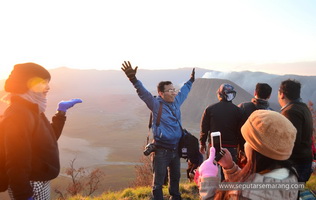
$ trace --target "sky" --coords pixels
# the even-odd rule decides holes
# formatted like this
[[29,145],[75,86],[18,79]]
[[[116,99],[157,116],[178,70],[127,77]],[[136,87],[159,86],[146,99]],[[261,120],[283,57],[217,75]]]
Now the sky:
[[147,0],[58,0],[51,1],[45,0],[13,0],[7,1],[1,0],[0,5],[0,79],[6,79],[15,64],[26,62],[35,62],[49,69],[64,67],[79,69],[93,69],[104,70],[113,69],[120,70],[121,64],[124,60],[130,60],[133,66],[137,65],[141,69],[173,69],[187,67],[197,67],[221,71],[239,71],[246,70],[282,74],[291,72],[300,75],[316,75],[316,67],[312,66],[308,69],[303,69],[266,67],[256,67],[264,64],[279,63],[316,62],[316,0],[201,0],[195,1],[181,0],[161,0],[157,1]]

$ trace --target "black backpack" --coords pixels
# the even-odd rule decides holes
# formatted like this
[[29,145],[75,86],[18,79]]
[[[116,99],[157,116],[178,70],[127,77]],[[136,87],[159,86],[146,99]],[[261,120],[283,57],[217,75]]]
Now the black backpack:
[[181,129],[183,130],[183,134],[181,140],[180,138],[179,147],[179,151],[180,157],[185,159],[190,160],[191,163],[200,165],[199,164],[199,153],[200,155],[199,148],[199,143],[197,138],[185,129]]
[[187,177],[191,183],[194,179],[195,174],[195,170],[202,164],[203,160],[203,155],[200,153],[198,139],[193,135],[185,129],[183,129],[183,135],[180,141],[179,146],[179,156],[187,160],[188,166],[186,172],[187,170]]

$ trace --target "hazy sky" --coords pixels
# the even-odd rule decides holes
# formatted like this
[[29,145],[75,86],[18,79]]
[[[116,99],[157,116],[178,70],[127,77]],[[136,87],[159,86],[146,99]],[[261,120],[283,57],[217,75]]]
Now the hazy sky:
[[[307,61],[316,61],[316,0],[200,0],[194,1],[180,0],[161,0],[157,1],[147,0],[39,0],[14,0],[6,1],[2,0],[0,4],[0,79],[6,78],[11,70],[14,64],[31,61],[40,64],[49,69],[65,66],[72,68],[85,69],[120,69],[122,61],[128,60],[144,69],[159,69],[189,67],[199,67],[222,71],[259,70],[271,73],[271,69],[258,68],[252,67],[258,64],[269,63],[285,63]],[[316,66],[313,71],[300,70],[301,74],[316,75]],[[273,71],[282,74],[291,72],[290,67],[286,72],[282,69]]]

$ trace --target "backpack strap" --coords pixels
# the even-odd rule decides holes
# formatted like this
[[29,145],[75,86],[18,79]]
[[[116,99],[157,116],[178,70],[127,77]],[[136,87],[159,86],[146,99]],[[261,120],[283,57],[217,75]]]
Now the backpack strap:
[[[159,126],[160,125],[160,121],[162,113],[162,102],[160,102],[158,113],[156,122],[156,126]],[[147,145],[149,142],[150,130],[152,127],[153,116],[152,111],[150,114],[148,127],[149,129],[148,135],[147,138]]]
[[[162,112],[162,102],[160,102],[159,110],[158,113],[156,122],[156,126],[159,126],[160,125],[160,121]],[[153,116],[151,111],[150,115],[148,127],[150,130],[152,127],[152,122]]]
[[158,113],[156,122],[156,126],[159,126],[160,125],[160,121],[162,112],[162,102],[160,102],[159,110]]

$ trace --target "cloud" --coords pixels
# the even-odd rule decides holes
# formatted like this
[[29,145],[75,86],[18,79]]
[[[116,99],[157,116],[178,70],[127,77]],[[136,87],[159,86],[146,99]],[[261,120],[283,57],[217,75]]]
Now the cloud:
[[207,72],[201,77],[204,78],[213,78],[228,79],[226,78],[230,76],[228,75],[232,72],[224,72],[214,71],[210,71],[212,72]]

